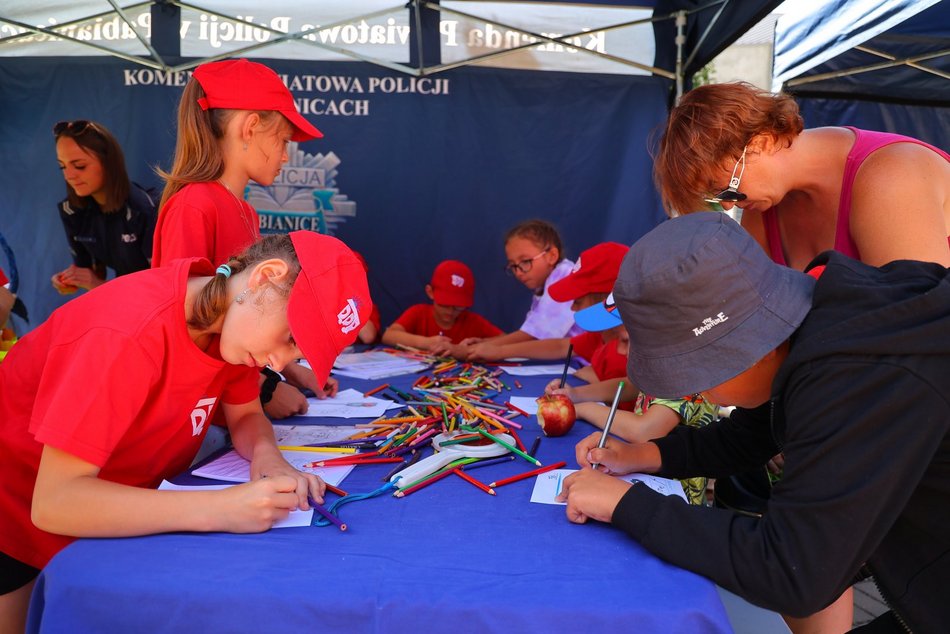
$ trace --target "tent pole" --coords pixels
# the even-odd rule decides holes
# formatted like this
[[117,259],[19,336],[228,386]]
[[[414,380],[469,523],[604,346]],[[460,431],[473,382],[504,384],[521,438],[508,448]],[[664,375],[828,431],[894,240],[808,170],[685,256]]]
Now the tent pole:
[[685,10],[677,11],[675,22],[677,35],[675,39],[676,51],[676,91],[675,100],[678,103],[683,93],[684,83],[683,49],[686,40],[685,29],[687,22],[687,13]]

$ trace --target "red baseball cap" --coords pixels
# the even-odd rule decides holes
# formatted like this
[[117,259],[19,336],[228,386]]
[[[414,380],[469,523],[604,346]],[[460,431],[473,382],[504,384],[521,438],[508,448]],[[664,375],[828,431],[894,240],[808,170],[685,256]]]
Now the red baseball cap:
[[605,242],[596,245],[582,252],[578,258],[570,274],[550,286],[548,291],[552,299],[559,302],[572,301],[591,293],[611,293],[622,262],[630,247],[614,242]]
[[341,240],[310,231],[296,231],[289,234],[301,266],[301,270],[291,290],[287,311],[291,333],[312,369],[320,386],[325,383],[335,360],[343,349],[354,342],[361,327],[369,320],[373,307],[363,266],[351,250]]
[[441,305],[450,306],[469,307],[473,305],[474,291],[474,277],[470,268],[462,262],[453,260],[444,260],[435,269],[430,283],[433,291],[434,302]]
[[298,112],[290,92],[273,70],[262,64],[243,59],[204,63],[194,70],[193,75],[207,96],[198,100],[199,106],[204,110],[215,108],[228,109],[275,111],[284,115],[294,127],[293,141],[305,141],[325,136]]

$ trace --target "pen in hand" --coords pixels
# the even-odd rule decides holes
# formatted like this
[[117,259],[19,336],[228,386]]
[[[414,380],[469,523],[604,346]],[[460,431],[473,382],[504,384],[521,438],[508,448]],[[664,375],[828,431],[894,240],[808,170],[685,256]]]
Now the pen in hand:
[[[598,444],[598,448],[604,448],[615,416],[622,390],[625,382],[621,380],[618,385],[600,440]],[[592,463],[592,468],[596,470],[600,465],[600,463]]]

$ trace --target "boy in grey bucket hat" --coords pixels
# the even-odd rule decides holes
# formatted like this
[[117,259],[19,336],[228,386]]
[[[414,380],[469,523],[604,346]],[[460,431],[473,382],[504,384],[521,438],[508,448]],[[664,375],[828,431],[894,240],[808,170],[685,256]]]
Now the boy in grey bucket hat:
[[[679,427],[662,439],[632,445],[613,438],[599,450],[600,431],[577,444],[577,460],[583,469],[565,480],[562,494],[570,521],[598,520],[613,523],[660,557],[705,576],[755,604],[793,616],[808,616],[833,602],[858,574],[872,574],[892,610],[874,623],[879,626],[903,624],[920,633],[943,631],[950,619],[950,604],[944,595],[950,584],[950,321],[950,277],[946,268],[935,264],[899,260],[877,269],[829,251],[814,260],[810,276],[775,264],[743,229],[722,213],[694,213],[665,222],[637,242],[624,260],[612,297],[630,335],[629,375],[644,393],[674,398],[698,392],[714,403],[737,406],[731,417],[702,428]],[[726,510],[692,506],[591,470],[591,462],[612,474],[647,472],[675,478],[698,476],[724,477],[758,467],[782,451],[786,466],[761,519]],[[578,321],[609,310],[600,304]]]

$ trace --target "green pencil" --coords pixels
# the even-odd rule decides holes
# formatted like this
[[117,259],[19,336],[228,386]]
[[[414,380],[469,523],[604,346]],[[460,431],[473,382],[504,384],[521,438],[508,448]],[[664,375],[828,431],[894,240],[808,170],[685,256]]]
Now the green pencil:
[[480,428],[471,428],[471,431],[474,431],[504,447],[513,453],[520,456],[530,463],[534,464],[537,466],[542,466],[541,462],[514,446],[502,440]]

